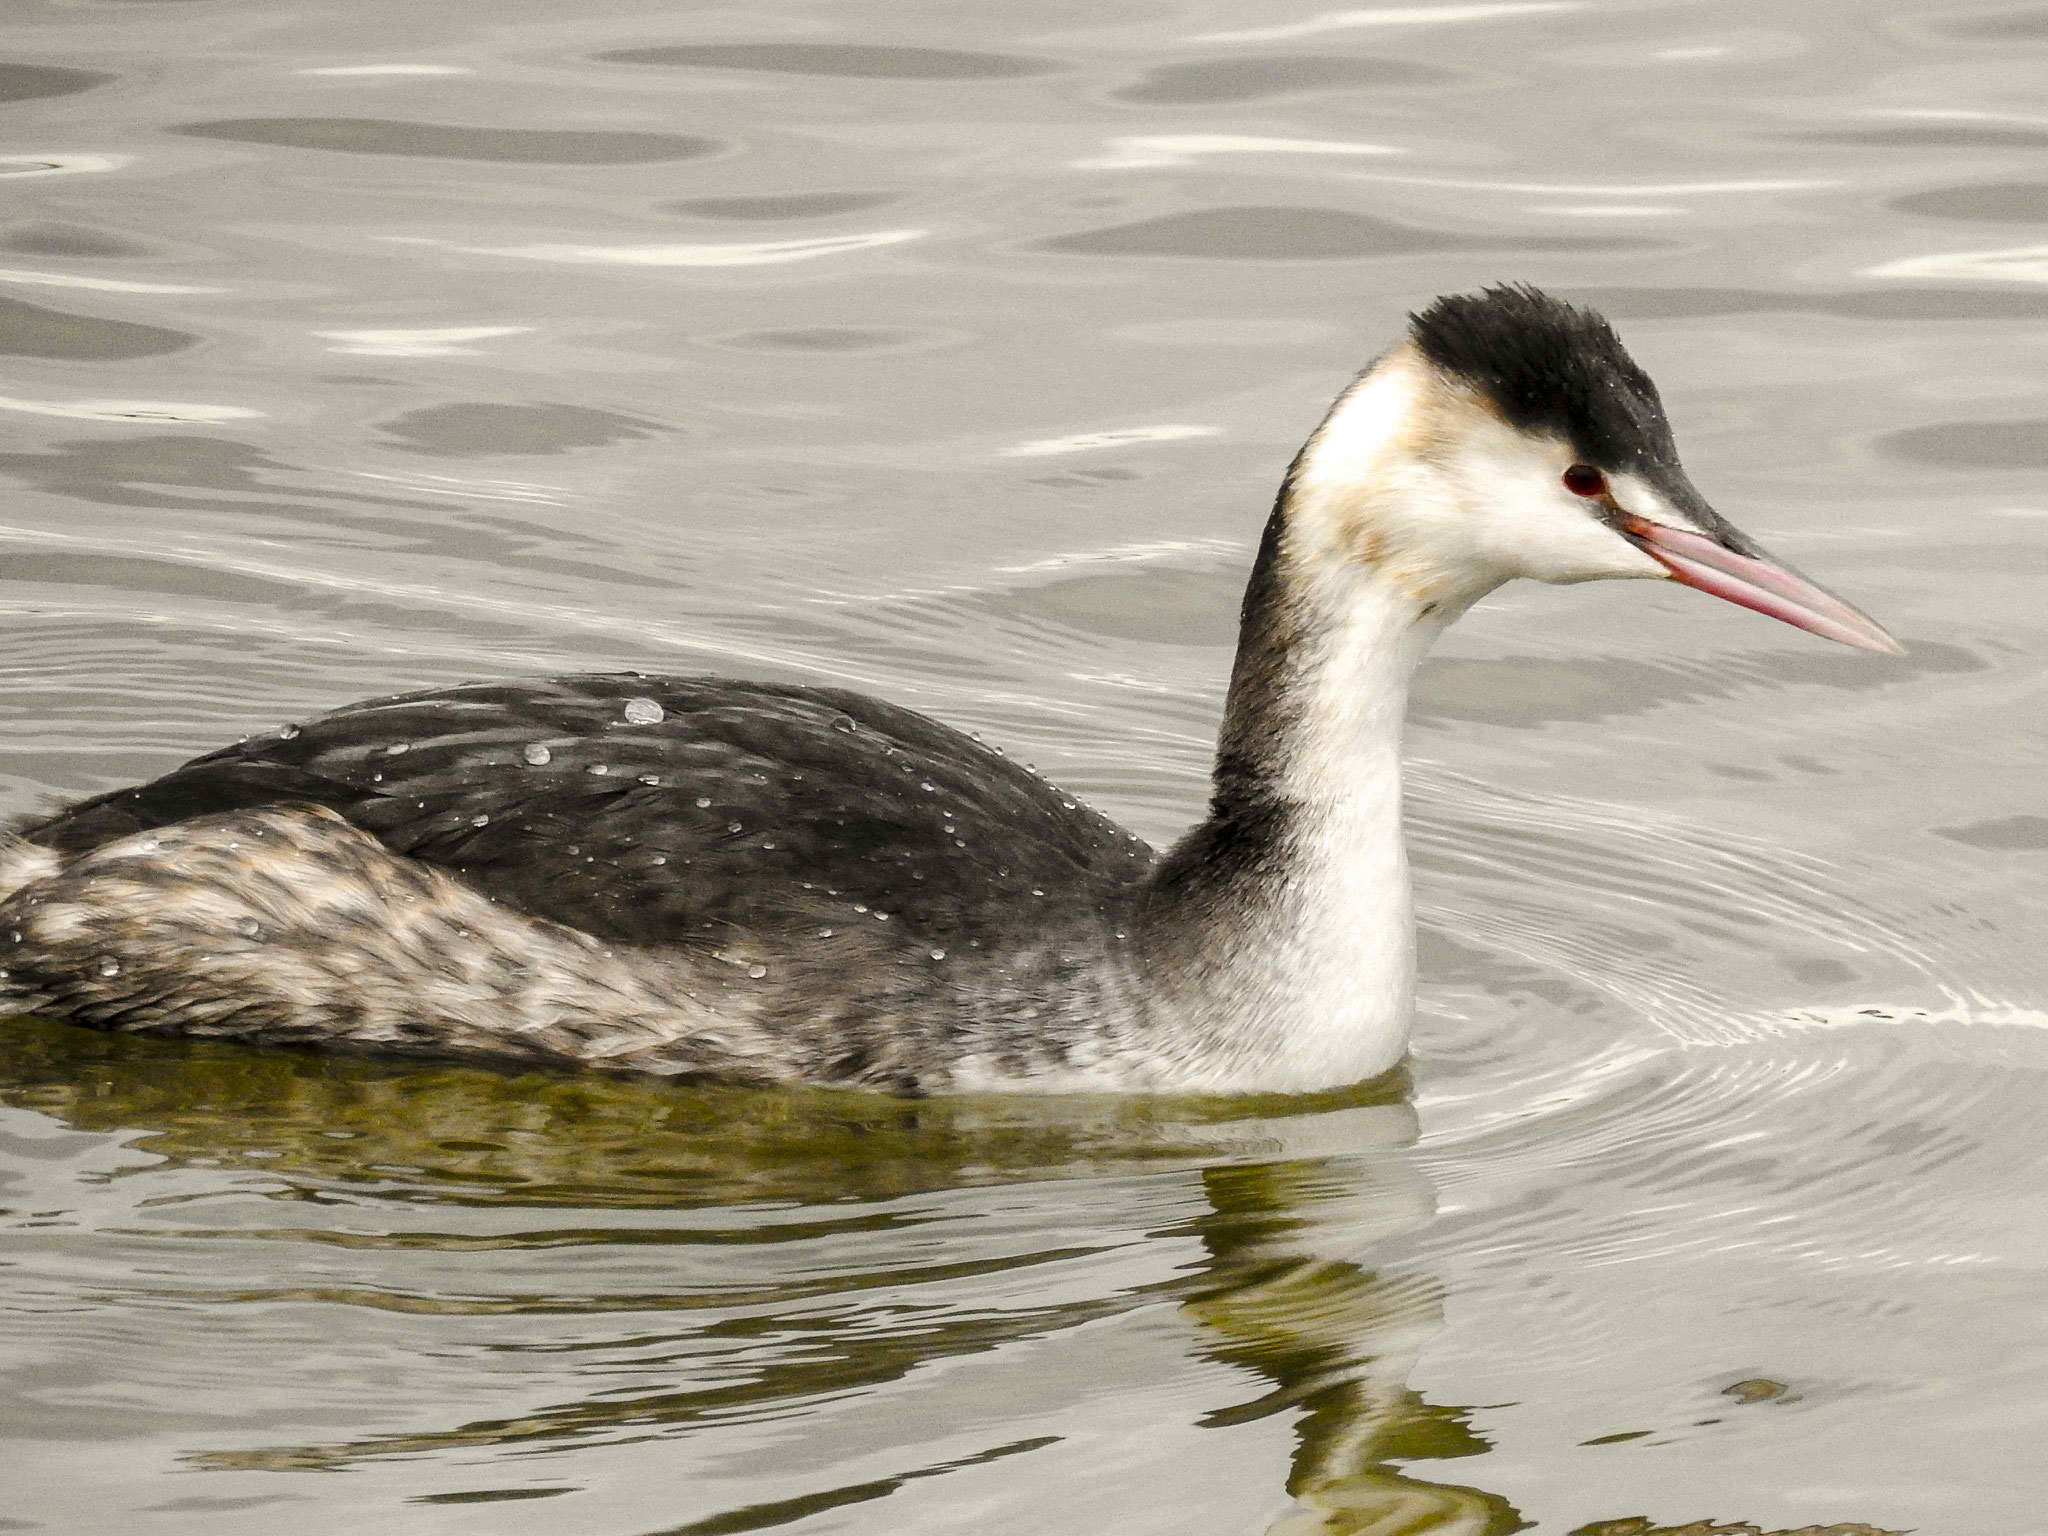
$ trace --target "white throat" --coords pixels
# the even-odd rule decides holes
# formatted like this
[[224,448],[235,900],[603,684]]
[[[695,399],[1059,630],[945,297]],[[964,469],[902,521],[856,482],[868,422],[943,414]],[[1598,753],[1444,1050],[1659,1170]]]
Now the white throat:
[[1284,831],[1270,871],[1254,881],[1212,982],[1230,995],[1248,1048],[1233,1085],[1294,1092],[1355,1082],[1392,1068],[1405,1053],[1412,1019],[1414,979],[1413,913],[1402,821],[1402,739],[1411,679],[1428,647],[1446,625],[1497,581],[1488,574],[1450,581],[1393,532],[1439,515],[1416,502],[1450,494],[1418,440],[1433,430],[1421,378],[1398,353],[1372,371],[1336,405],[1290,478],[1275,602],[1283,604],[1286,640],[1272,647],[1256,715],[1270,721],[1265,789],[1284,810]]
[[1281,780],[1292,805],[1286,875],[1264,915],[1270,965],[1266,980],[1276,1088],[1303,1089],[1358,1081],[1393,1067],[1406,1051],[1413,1010],[1414,968],[1413,910],[1402,817],[1402,737],[1412,672],[1444,623],[1385,580],[1362,574],[1347,598],[1344,624],[1327,636],[1300,699],[1299,734]]

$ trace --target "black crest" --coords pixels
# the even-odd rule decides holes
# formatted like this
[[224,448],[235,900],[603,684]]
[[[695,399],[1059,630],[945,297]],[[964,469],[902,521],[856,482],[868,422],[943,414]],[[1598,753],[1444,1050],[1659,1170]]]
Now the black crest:
[[1415,341],[1431,362],[1482,391],[1516,429],[1553,435],[1568,443],[1580,460],[1604,469],[1654,475],[1659,466],[1677,467],[1676,447],[1654,383],[1627,353],[1609,323],[1594,311],[1578,308],[1527,285],[1491,287],[1477,294],[1445,296],[1411,319]]

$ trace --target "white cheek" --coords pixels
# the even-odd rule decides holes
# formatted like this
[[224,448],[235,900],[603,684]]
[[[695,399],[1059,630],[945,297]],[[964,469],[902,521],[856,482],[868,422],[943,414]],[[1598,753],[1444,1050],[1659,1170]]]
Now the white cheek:
[[1664,567],[1596,518],[1586,505],[1574,497],[1570,502],[1554,501],[1549,504],[1548,517],[1531,516],[1520,530],[1518,574],[1545,582],[1564,583],[1617,578],[1661,578],[1667,574]]
[[1469,497],[1479,554],[1503,574],[1557,583],[1616,578],[1655,578],[1665,575],[1664,568],[1598,519],[1597,508],[1565,489],[1560,478],[1569,459],[1562,447],[1521,436],[1502,425],[1472,433],[1459,457],[1459,472]]

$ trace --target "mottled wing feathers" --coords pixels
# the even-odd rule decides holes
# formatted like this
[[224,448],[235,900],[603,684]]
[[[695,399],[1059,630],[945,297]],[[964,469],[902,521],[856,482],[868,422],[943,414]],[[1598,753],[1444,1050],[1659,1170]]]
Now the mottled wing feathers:
[[217,812],[298,801],[324,805],[404,853],[453,872],[496,901],[619,943],[670,943],[843,919],[896,922],[902,931],[962,941],[1017,927],[1017,908],[1092,881],[1113,888],[1143,876],[1153,855],[1110,823],[983,745],[924,716],[846,691],[628,674],[468,685],[376,700],[202,757],[150,784],[89,800],[23,830],[38,843],[74,853],[137,830]]

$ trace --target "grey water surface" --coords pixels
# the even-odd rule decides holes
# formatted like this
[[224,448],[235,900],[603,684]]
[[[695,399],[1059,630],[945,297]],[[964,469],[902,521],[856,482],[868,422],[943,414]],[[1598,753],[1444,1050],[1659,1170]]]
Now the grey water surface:
[[851,683],[980,731],[1157,841],[1197,812],[1250,548],[1282,468],[1329,398],[1434,293],[1526,278],[1605,309],[1662,385],[1695,479],[1733,520],[1887,621],[1912,648],[1903,661],[1849,652],[1675,588],[1509,589],[1456,629],[1422,679],[1411,741],[1425,995],[1405,1077],[1312,1102],[910,1102],[425,1068],[0,1023],[0,1533],[418,1533],[1642,1532],[1699,1522],[2005,1536],[2048,1531],[2048,56],[2048,6],[1558,0],[1323,8],[1334,0],[401,4],[394,0],[12,0],[0,34],[0,813],[116,785],[348,699],[469,677],[628,667]]

